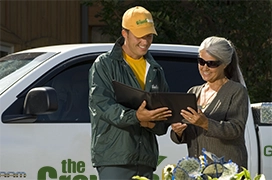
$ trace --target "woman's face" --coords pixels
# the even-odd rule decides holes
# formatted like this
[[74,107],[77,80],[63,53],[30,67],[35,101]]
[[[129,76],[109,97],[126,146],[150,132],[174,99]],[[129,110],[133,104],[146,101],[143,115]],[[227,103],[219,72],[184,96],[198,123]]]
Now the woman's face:
[[[201,76],[204,81],[212,83],[216,81],[225,77],[224,70],[224,69],[226,66],[226,65],[222,63],[217,67],[208,67],[207,64],[201,65],[198,62],[198,68]],[[208,53],[207,52],[206,50],[201,50],[199,53],[199,57],[206,61],[219,61],[216,59]]]

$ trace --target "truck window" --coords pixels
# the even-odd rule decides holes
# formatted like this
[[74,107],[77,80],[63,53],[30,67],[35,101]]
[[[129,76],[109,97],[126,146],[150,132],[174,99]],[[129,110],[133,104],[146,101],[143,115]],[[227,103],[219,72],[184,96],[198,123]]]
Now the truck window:
[[30,62],[37,57],[43,54],[44,53],[24,53],[20,54],[10,55],[4,57],[0,59],[0,78],[1,80],[4,76],[5,77],[15,71],[24,66]]
[[198,71],[197,62],[196,58],[175,57],[170,57],[156,56],[154,57],[157,61],[163,68],[165,73],[166,79],[169,85],[170,89],[170,91],[175,92],[187,92],[191,86],[203,84],[204,83]]
[[[38,117],[38,122],[51,122],[74,123],[80,123],[82,122],[89,123],[90,121],[88,106],[88,95],[89,91],[88,86],[88,72],[91,65],[89,64],[83,64],[66,70],[62,72],[49,81],[46,85],[53,87],[57,91],[59,107],[56,112],[45,116]],[[157,60],[159,64],[161,64],[165,72],[166,78],[169,84],[171,92],[186,92],[190,87],[194,85],[204,83],[198,72],[196,60],[191,58],[174,57],[160,56],[156,56]]]
[[26,74],[34,69],[45,61],[49,58],[55,55],[57,53],[51,52],[29,52],[31,53],[26,53],[12,54],[4,57],[0,59],[0,94],[1,94],[18,81]]
[[23,90],[21,94],[16,97],[18,98],[2,115],[2,120],[6,120],[7,118],[15,115],[18,116],[23,116],[23,108],[24,99],[26,94],[31,88],[44,86],[48,86],[53,87],[56,91],[58,99],[58,110],[52,114],[38,115],[37,120],[33,123],[88,123],[90,122],[88,106],[88,72],[93,60],[96,56],[92,59],[90,59],[84,63],[79,63],[72,65],[62,65],[56,68],[44,75],[33,84],[32,87],[28,87],[27,89]]
[[90,64],[81,64],[83,65],[74,66],[62,72],[55,76],[55,77],[45,84],[45,86],[49,86],[54,88],[56,90],[58,98],[58,110],[51,114],[38,116],[38,122],[64,122],[68,123],[75,122],[90,122],[88,106],[88,71],[90,67]]
[[[56,67],[44,75],[32,85],[26,89],[19,95],[17,100],[3,113],[2,119],[6,119],[7,116],[16,115],[23,115],[23,104],[26,93],[33,87],[48,86],[53,87],[56,91],[58,99],[58,110],[52,114],[38,115],[37,120],[33,123],[90,123],[88,104],[89,93],[88,84],[88,73],[91,65],[96,56],[88,56],[88,60],[76,59],[70,60],[73,64],[67,64]],[[154,57],[159,64],[163,67],[171,92],[187,92],[191,86],[203,83],[203,81],[198,72],[196,57],[188,57],[172,55],[170,56],[166,56],[153,54]]]

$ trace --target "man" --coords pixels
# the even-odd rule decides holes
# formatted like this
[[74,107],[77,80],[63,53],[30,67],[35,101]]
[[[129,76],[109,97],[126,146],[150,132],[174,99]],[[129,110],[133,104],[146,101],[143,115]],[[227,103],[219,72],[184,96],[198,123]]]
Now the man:
[[91,151],[93,166],[97,168],[100,180],[109,179],[131,179],[134,175],[144,176],[152,180],[153,172],[156,168],[159,153],[156,135],[161,135],[166,134],[169,125],[162,122],[172,115],[170,110],[166,107],[151,110],[145,109],[146,103],[144,100],[137,110],[131,109],[116,102],[114,91],[112,85],[113,80],[150,92],[168,91],[168,85],[165,79],[163,70],[160,65],[156,62],[148,51],[153,39],[153,34],[157,35],[151,14],[143,7],[136,6],[127,10],[123,15],[121,36],[116,42],[112,50],[99,56],[91,67],[89,74],[89,85],[90,91],[89,102],[89,106],[91,118],[92,136]]

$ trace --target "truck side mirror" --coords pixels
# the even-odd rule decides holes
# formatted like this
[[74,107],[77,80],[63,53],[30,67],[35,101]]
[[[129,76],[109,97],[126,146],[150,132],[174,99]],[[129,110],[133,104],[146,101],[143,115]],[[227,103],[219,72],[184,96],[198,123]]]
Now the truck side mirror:
[[24,103],[24,113],[26,114],[33,115],[48,114],[53,112],[57,110],[58,109],[58,105],[57,94],[54,88],[50,87],[38,87],[31,89],[27,94]]

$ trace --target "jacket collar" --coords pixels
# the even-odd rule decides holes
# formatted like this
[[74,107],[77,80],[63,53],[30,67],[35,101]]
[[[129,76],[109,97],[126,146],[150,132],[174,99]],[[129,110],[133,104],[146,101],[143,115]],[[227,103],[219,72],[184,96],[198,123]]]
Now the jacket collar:
[[122,54],[122,46],[124,43],[124,39],[123,37],[119,37],[115,43],[110,53],[110,55],[113,59],[118,60],[119,60],[119,61],[123,59]]

